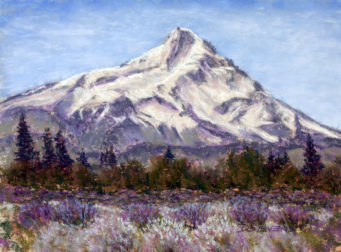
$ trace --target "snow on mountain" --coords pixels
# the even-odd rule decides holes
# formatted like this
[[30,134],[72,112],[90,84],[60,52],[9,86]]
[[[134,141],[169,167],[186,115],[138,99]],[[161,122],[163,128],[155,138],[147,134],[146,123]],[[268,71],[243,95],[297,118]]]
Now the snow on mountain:
[[309,132],[322,140],[337,141],[341,140],[341,133],[328,127],[321,125],[302,113],[276,99],[230,60],[218,55],[210,43],[201,39],[187,28],[177,28],[171,32],[163,44],[124,64],[113,68],[101,69],[79,74],[60,82],[47,84],[18,95],[8,98],[0,103],[0,120],[1,138],[14,134],[18,111],[26,110],[36,131],[44,132],[42,127],[50,124],[65,129],[76,142],[75,147],[85,145],[90,150],[97,150],[105,145],[114,144],[121,152],[136,144],[149,143],[161,145],[192,146],[192,147],[226,145],[242,141],[257,141],[265,144],[302,142],[302,135]]

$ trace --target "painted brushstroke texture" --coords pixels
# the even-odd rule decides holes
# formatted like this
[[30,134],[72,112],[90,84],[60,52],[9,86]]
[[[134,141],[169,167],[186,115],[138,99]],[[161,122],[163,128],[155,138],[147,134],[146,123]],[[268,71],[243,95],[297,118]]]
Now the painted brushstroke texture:
[[339,101],[341,92],[341,74],[339,70],[341,63],[341,27],[340,23],[341,7],[339,1],[234,1],[230,0],[214,1],[191,0],[187,1],[134,1],[69,1],[63,0],[47,1],[32,1],[2,0],[0,4],[1,14],[0,18],[1,32],[0,55],[1,59],[0,82],[0,96],[11,95],[53,81],[60,81],[81,72],[118,65],[158,45],[164,40],[164,36],[177,26],[188,27],[202,37],[212,42],[220,54],[232,59],[274,95],[325,124],[341,128],[341,105]]
[[321,124],[276,98],[229,59],[222,57],[213,50],[211,46],[188,28],[178,27],[172,31],[161,45],[152,49],[120,66],[81,73],[59,82],[45,85],[28,91],[19,95],[11,97],[0,103],[1,137],[4,141],[14,135],[18,112],[27,110],[27,115],[32,124],[32,129],[40,135],[48,121],[51,128],[63,128],[72,140],[74,151],[80,151],[78,146],[84,146],[88,151],[95,152],[108,145],[114,145],[117,150],[123,153],[135,148],[137,154],[140,148],[147,152],[144,157],[150,156],[146,146],[161,146],[171,145],[185,148],[217,147],[238,145],[245,141],[250,143],[255,142],[264,145],[277,145],[290,149],[304,145],[306,133],[312,134],[321,147],[340,146],[341,136],[340,132]]

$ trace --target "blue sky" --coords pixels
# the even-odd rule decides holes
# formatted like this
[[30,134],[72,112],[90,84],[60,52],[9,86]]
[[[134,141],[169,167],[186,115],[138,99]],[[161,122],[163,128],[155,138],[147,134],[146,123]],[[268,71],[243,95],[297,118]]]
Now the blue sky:
[[190,1],[172,0],[168,1],[156,0],[128,0],[124,1],[94,0],[73,1],[69,0],[0,0],[0,96],[11,95],[45,83],[64,79],[78,73],[99,68],[116,66],[162,43],[169,32],[178,26],[190,28],[197,34],[213,43],[220,54],[232,59],[254,79],[258,81],[275,96],[319,121],[332,127],[341,128],[341,1],[307,1],[299,0],[273,1],[269,0],[259,1],[235,1],[221,0],[214,1],[194,0]]

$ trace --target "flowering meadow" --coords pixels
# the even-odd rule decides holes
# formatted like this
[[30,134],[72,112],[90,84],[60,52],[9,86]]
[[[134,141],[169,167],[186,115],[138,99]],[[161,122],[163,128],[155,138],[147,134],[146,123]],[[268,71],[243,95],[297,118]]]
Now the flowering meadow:
[[115,193],[101,193],[82,191],[62,191],[34,190],[19,186],[3,186],[0,191],[0,251],[91,251],[95,252],[108,251],[259,251],[336,251],[341,244],[341,197],[320,192],[286,191],[277,190],[268,192],[242,192],[231,190],[219,193],[184,190],[153,191],[141,194],[131,190],[122,190]]

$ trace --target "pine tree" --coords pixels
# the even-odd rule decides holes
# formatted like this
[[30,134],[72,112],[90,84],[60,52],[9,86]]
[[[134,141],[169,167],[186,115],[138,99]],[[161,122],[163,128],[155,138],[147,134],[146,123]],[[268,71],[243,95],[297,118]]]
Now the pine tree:
[[269,173],[276,174],[276,166],[274,156],[272,152],[271,150],[269,153],[269,154],[266,165],[267,169],[271,172]]
[[289,156],[287,152],[288,151],[284,151],[282,159],[283,165],[286,165],[290,160]]
[[281,156],[279,155],[281,154],[277,154],[277,156],[274,161],[275,168],[276,172],[277,174],[277,172],[281,167],[283,164],[283,160]]
[[16,157],[15,160],[20,161],[32,161],[34,158],[34,154],[33,141],[29,131],[29,127],[26,122],[24,113],[22,113],[20,117],[18,126],[17,127],[17,141],[16,146],[18,147],[18,151],[14,153]]
[[69,155],[65,145],[65,140],[62,134],[61,130],[59,130],[55,138],[56,146],[55,144],[56,150],[56,152],[57,160],[59,164],[60,168],[67,168],[71,166],[73,162]]
[[107,155],[107,161],[108,165],[113,166],[111,165],[116,165],[117,162],[115,153],[114,152],[112,147],[110,147]]
[[80,152],[78,159],[77,157],[77,161],[81,163],[82,165],[86,167],[90,167],[90,164],[89,164],[85,153],[83,149],[82,148],[81,154]]
[[105,153],[101,152],[100,163],[101,163],[101,167],[114,167],[116,165],[117,161],[116,156],[114,152],[112,147],[108,148],[107,147]]
[[164,160],[169,161],[173,161],[175,157],[175,156],[171,151],[170,147],[168,145],[166,152],[165,151],[163,158],[164,156]]
[[317,154],[313,140],[310,134],[309,133],[306,142],[306,146],[304,155],[305,157],[305,164],[303,168],[303,172],[310,177],[311,181],[311,183],[314,179],[323,168],[324,167],[322,163],[321,162],[321,156]]
[[273,174],[275,175],[278,174],[279,171],[284,168],[284,167],[289,161],[289,157],[287,153],[288,152],[284,152],[282,156],[279,154],[278,153],[275,159],[275,157],[272,152],[273,151],[270,151],[267,162],[266,166],[269,171]]
[[290,160],[288,155],[287,152],[285,152],[281,155],[279,154],[278,153],[276,158],[275,161],[276,166],[277,164],[278,169],[279,169],[286,165]]
[[43,165],[46,167],[50,168],[53,163],[56,162],[56,157],[53,145],[53,138],[49,128],[46,128],[43,137],[43,144],[44,142],[43,151],[44,149],[43,158]]
[[102,152],[101,151],[100,158],[100,167],[103,167],[105,163],[105,154]]

